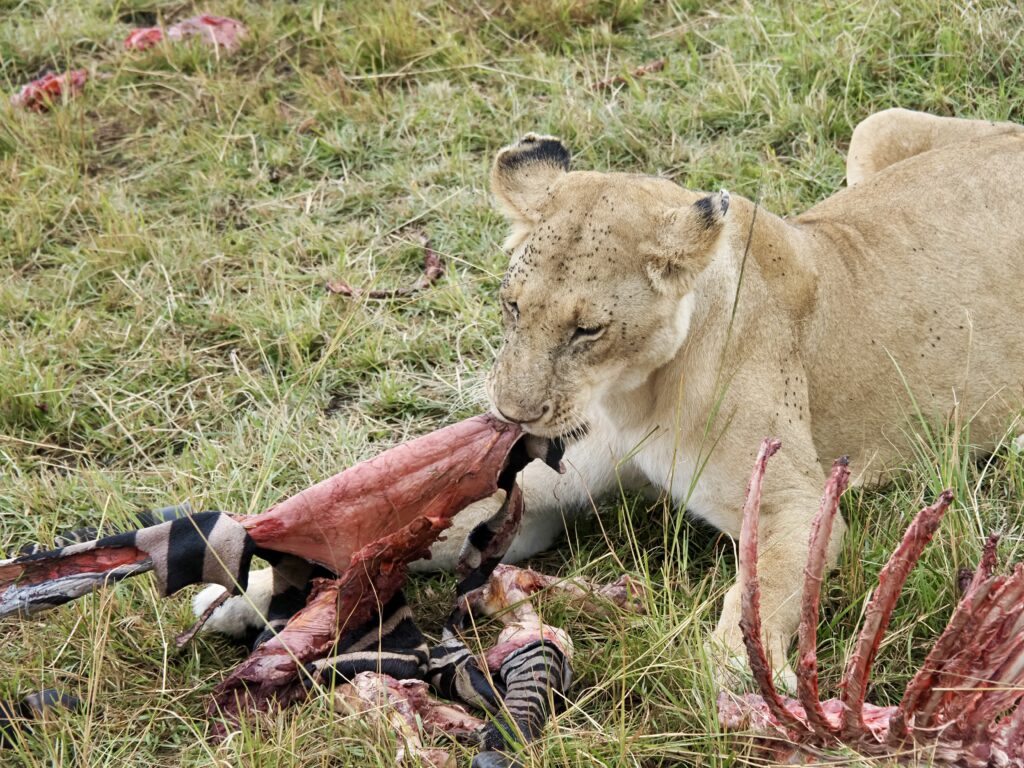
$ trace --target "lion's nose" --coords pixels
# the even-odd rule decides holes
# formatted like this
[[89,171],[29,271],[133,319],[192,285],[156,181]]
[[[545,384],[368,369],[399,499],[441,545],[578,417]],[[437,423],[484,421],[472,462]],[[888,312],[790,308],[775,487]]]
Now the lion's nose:
[[496,406],[497,413],[504,419],[509,422],[519,424],[529,424],[543,420],[552,410],[551,402],[544,402],[538,410],[530,411],[517,405],[504,403],[501,408]]

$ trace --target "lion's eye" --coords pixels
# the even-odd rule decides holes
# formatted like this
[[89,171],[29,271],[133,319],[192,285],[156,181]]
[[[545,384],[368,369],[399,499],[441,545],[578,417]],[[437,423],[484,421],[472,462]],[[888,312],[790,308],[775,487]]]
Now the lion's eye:
[[574,331],[572,337],[572,342],[581,341],[591,341],[600,337],[606,329],[606,326],[578,326]]
[[513,320],[517,321],[520,315],[520,311],[517,303],[513,301],[506,301],[505,306],[506,310],[513,319]]

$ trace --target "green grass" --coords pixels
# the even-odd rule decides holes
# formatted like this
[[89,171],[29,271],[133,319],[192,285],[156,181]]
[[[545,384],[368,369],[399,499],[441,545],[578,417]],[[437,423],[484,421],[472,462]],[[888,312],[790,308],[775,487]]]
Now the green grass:
[[[0,85],[9,93],[44,67],[95,66],[100,71],[80,97],[43,115],[0,111],[0,545],[49,540],[55,531],[189,498],[198,507],[251,512],[394,443],[482,409],[479,384],[501,335],[495,292],[503,267],[503,224],[489,205],[485,179],[496,149],[529,130],[559,134],[574,148],[577,167],[659,173],[695,188],[727,187],[784,214],[801,210],[842,186],[845,149],[854,124],[873,111],[895,105],[969,117],[1024,120],[1020,9],[1008,3],[936,0],[806,3],[609,0],[401,0],[385,4],[213,2],[194,9],[237,16],[253,30],[241,53],[226,59],[194,45],[126,55],[120,45],[130,26],[192,5],[167,0],[0,0]],[[172,636],[190,623],[187,599],[161,600],[144,578],[31,620],[2,622],[0,693],[4,698],[55,685],[89,701],[85,714],[59,717],[12,753],[16,764],[43,765],[390,765],[388,737],[337,715],[319,698],[214,747],[206,744],[205,698],[241,653],[207,636],[178,654]],[[625,568],[650,580],[652,613],[643,619],[582,617],[569,605],[547,604],[547,615],[570,631],[578,647],[575,704],[550,727],[529,764],[580,766],[735,765],[745,761],[743,746],[719,735],[702,644],[735,570],[731,543],[707,529],[686,524],[669,557],[665,529],[676,513],[625,497],[606,504],[603,518],[572,531],[561,549],[536,561],[544,570],[612,577]],[[1021,557],[1024,460],[1004,449],[976,464],[955,426],[923,435],[893,488],[850,493],[843,510],[851,524],[841,572],[829,582],[820,639],[825,691],[833,694],[868,591],[914,510],[943,485],[955,486],[958,501],[907,587],[882,650],[871,697],[891,703],[949,616],[958,568],[972,566],[988,531],[1003,530],[1006,557]],[[323,283],[338,276],[363,285],[392,285],[415,278],[420,230],[428,233],[450,269],[437,288],[409,300],[360,303],[325,294]],[[435,632],[452,583],[419,581],[412,592]],[[664,56],[666,69],[605,93],[592,84]]]

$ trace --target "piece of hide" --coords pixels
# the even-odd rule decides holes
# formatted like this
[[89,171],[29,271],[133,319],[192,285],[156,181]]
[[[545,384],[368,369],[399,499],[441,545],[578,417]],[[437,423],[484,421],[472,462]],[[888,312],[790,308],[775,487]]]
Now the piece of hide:
[[230,54],[237,51],[248,34],[246,27],[240,21],[230,18],[204,14],[186,19],[167,28],[166,33],[162,27],[139,28],[132,31],[124,41],[124,47],[129,50],[146,50],[161,42],[165,37],[172,42],[179,42],[196,37],[209,46],[222,49]]
[[[301,697],[328,672],[344,670],[348,675],[394,662],[390,668],[427,674],[426,646],[400,594],[409,562],[428,556],[430,546],[463,508],[504,488],[507,500],[495,516],[475,529],[464,547],[459,594],[466,594],[486,581],[516,534],[522,515],[522,498],[514,477],[535,456],[558,468],[561,446],[523,436],[519,427],[480,415],[398,446],[318,484],[254,516],[236,516],[218,512],[192,514],[185,508],[167,508],[140,530],[75,543],[47,552],[35,550],[0,563],[0,615],[29,614],[59,605],[122,578],[153,570],[161,594],[168,595],[193,583],[219,583],[234,593],[245,588],[251,557],[260,554],[274,566],[275,592],[268,629],[250,657],[218,686],[210,711],[233,720],[243,709],[262,710],[272,703],[286,704]],[[395,642],[393,658],[360,651],[365,638]]]

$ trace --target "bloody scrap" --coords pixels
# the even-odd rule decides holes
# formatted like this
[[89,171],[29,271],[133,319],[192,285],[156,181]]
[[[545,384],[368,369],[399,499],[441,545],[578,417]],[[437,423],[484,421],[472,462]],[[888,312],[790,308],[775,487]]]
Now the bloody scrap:
[[[565,593],[577,599],[588,613],[612,610],[643,612],[643,590],[639,584],[625,576],[612,585],[600,586],[578,579],[561,580],[514,566],[497,565],[486,584],[463,596],[461,608],[500,618],[504,626],[494,647],[485,654],[487,676],[499,682],[505,692],[500,700],[474,701],[475,706],[496,718],[491,724],[471,715],[462,707],[433,698],[424,683],[413,680],[397,680],[381,673],[362,672],[335,692],[336,711],[359,712],[383,722],[398,735],[395,762],[400,765],[405,755],[416,755],[425,766],[455,766],[454,758],[447,750],[424,748],[417,723],[427,735],[443,735],[463,743],[478,745],[483,749],[474,759],[473,768],[506,768],[516,764],[502,751],[506,732],[518,732],[528,741],[537,737],[551,710],[558,707],[571,681],[572,641],[563,630],[543,623],[529,599],[542,590]],[[443,642],[432,651],[429,679],[434,690],[452,699],[472,699],[475,694],[459,695],[457,688],[468,683],[452,674],[452,659],[467,652],[461,640],[447,630]],[[463,666],[467,670],[485,675],[479,666]],[[504,720],[506,711],[512,720]]]
[[56,102],[64,98],[70,98],[82,91],[90,73],[85,69],[76,69],[61,74],[49,73],[26,84],[17,93],[12,95],[10,101],[13,106],[39,112],[45,111]]
[[828,749],[844,745],[864,755],[901,761],[964,766],[1024,766],[1024,590],[1024,565],[1017,565],[1009,575],[995,575],[997,536],[988,539],[980,562],[949,622],[896,706],[877,706],[864,702],[871,668],[901,587],[935,532],[954,495],[948,490],[918,513],[878,578],[879,583],[866,609],[862,629],[840,685],[841,697],[819,701],[816,647],[819,595],[829,534],[849,473],[844,459],[836,462],[828,479],[822,504],[813,522],[798,641],[797,700],[781,696],[775,688],[760,634],[757,532],[761,486],[767,461],[781,446],[778,440],[765,440],[758,454],[744,509],[739,555],[743,591],[741,628],[758,694],[719,694],[719,722],[727,731],[747,730],[759,735],[757,746],[773,761],[813,760]]
[[424,252],[423,273],[413,285],[402,288],[368,290],[354,287],[342,280],[329,281],[325,286],[329,293],[355,298],[363,297],[376,300],[398,298],[410,296],[433,285],[444,274],[444,263],[440,256],[431,246],[429,238],[422,236],[420,237]]
[[[165,30],[160,27],[139,28],[132,31],[124,41],[124,47],[129,50],[140,51],[148,49],[165,39],[175,43],[197,37],[205,44],[228,53],[235,53],[249,33],[240,21],[230,18],[203,14],[175,23]],[[87,69],[76,69],[61,74],[49,73],[23,86],[10,100],[14,107],[43,112],[63,98],[69,98],[80,93],[89,77]]]
[[[243,710],[256,712],[304,699],[311,689],[371,672],[394,678],[427,680],[442,695],[485,711],[495,720],[472,732],[485,753],[481,766],[515,765],[508,751],[535,738],[571,678],[571,643],[563,631],[543,625],[525,598],[553,582],[540,574],[497,566],[517,533],[523,512],[516,476],[529,461],[538,457],[554,469],[560,468],[561,444],[524,435],[518,426],[480,415],[400,445],[320,483],[254,516],[171,508],[148,515],[141,529],[99,538],[97,531],[67,535],[55,551],[28,547],[21,556],[0,562],[0,615],[35,614],[122,579],[152,570],[161,594],[169,595],[192,583],[216,583],[235,594],[245,588],[252,556],[259,555],[272,564],[273,588],[265,630],[257,639],[252,654],[217,687],[209,708],[216,735],[223,735]],[[496,513],[471,531],[460,556],[457,599],[440,644],[429,650],[402,593],[408,563],[429,555],[429,548],[465,506],[501,490],[506,498]],[[493,650],[480,659],[469,651],[463,638],[474,610],[489,615],[500,610],[506,626]],[[637,589],[622,580],[601,590],[572,580],[564,587],[577,596],[627,606],[637,605]],[[381,692],[413,690],[384,683]]]
[[237,51],[248,33],[244,25],[235,19],[204,14],[186,19],[167,28],[166,32],[160,27],[139,28],[132,31],[124,41],[124,47],[129,50],[147,50],[163,40],[165,36],[170,42],[180,42],[197,36],[204,43],[215,48],[221,48],[230,53]]
[[455,759],[447,749],[428,747],[423,744],[423,736],[443,736],[462,741],[472,740],[485,726],[485,721],[472,715],[461,705],[442,702],[430,695],[428,683],[418,680],[398,680],[388,675],[375,672],[361,672],[334,692],[334,710],[342,714],[361,714],[365,720],[380,721],[397,736],[394,763],[398,765],[420,765],[426,768],[455,768]]
[[[631,74],[631,78],[638,78],[661,71],[666,67],[666,59],[662,58],[647,63],[635,69]],[[629,80],[626,76],[619,75],[597,82],[592,86],[594,90],[608,90],[616,86],[628,84]]]
[[130,50],[141,51],[146,50],[156,45],[163,40],[164,36],[162,27],[148,27],[146,28],[138,28],[131,31],[124,41],[124,45],[125,49]]

